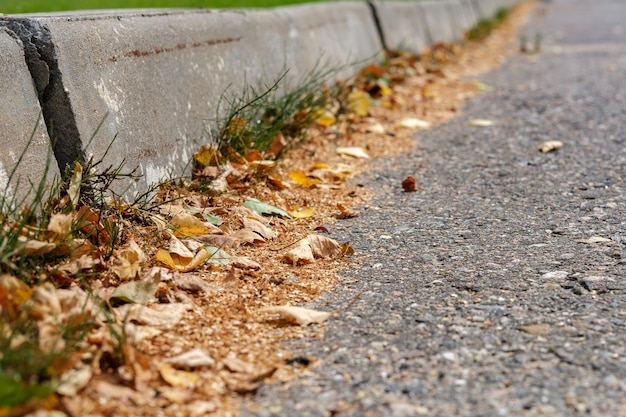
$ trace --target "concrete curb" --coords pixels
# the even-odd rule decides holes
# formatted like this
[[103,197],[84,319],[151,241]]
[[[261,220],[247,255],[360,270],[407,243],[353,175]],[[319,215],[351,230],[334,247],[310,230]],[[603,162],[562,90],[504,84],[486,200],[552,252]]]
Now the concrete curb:
[[[124,161],[128,170],[138,166],[142,179],[118,190],[127,196],[146,191],[149,185],[168,177],[189,174],[191,156],[201,144],[210,142],[207,126],[217,116],[217,107],[224,95],[241,93],[245,85],[269,86],[288,69],[287,84],[295,83],[320,65],[346,66],[340,76],[351,77],[356,68],[348,64],[358,62],[360,66],[381,58],[385,47],[391,49],[405,48],[418,53],[431,43],[456,41],[481,18],[493,15],[498,8],[511,5],[512,0],[450,0],[399,2],[375,0],[370,3],[351,2],[318,3],[259,10],[137,10],[43,14],[0,17],[1,43],[13,46],[1,49],[6,70],[0,74],[0,85],[11,84],[15,100],[0,97],[0,110],[5,124],[11,126],[0,138],[0,147],[15,151],[27,145],[24,136],[32,131],[36,121],[29,122],[42,108],[49,134],[54,138],[54,154],[60,169],[75,160],[84,161],[91,155],[102,158],[105,166],[117,166]],[[28,153],[30,164],[42,166],[44,151],[34,146]],[[7,187],[2,181],[2,169],[9,172],[15,164],[3,156],[0,168],[0,192]],[[26,168],[18,171],[35,181],[40,172]],[[37,130],[37,143],[49,142],[46,132]],[[16,38],[24,43],[21,54]]]

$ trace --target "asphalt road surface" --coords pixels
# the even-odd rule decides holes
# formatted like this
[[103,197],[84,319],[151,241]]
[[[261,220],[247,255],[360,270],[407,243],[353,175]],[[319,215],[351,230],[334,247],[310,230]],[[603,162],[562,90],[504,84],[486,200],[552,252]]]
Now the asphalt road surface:
[[[540,3],[524,32],[531,50],[537,34],[541,35],[541,54],[514,54],[501,68],[481,78],[495,89],[467,103],[461,116],[418,136],[418,146],[410,155],[376,161],[373,172],[360,180],[378,191],[370,205],[360,208],[361,217],[340,222],[334,229],[334,239],[351,242],[358,253],[336,289],[308,307],[329,311],[342,307],[362,290],[362,296],[351,307],[325,324],[325,337],[289,341],[288,349],[301,357],[319,360],[289,384],[264,386],[242,414],[246,416],[574,416],[626,416],[626,0],[557,0]],[[403,194],[399,183],[408,175],[416,176],[419,191]],[[536,148],[549,139],[564,142],[557,152],[542,154]],[[485,128],[467,126],[469,119],[492,119],[497,125]]]

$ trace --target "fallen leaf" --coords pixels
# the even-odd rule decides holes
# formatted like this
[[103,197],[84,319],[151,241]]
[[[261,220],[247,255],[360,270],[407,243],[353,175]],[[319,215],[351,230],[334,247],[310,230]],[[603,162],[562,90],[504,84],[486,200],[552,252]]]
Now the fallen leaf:
[[87,386],[92,377],[92,370],[90,366],[81,364],[79,366],[63,373],[60,378],[59,383],[56,389],[56,393],[65,396],[73,396]]
[[140,263],[145,257],[144,253],[139,247],[134,240],[131,239],[127,248],[120,250],[115,259],[112,267],[111,268],[114,273],[122,280],[127,280],[135,278],[141,270]]
[[337,120],[333,113],[327,110],[321,110],[318,114],[315,121],[319,124],[325,127],[329,127],[335,124]]
[[189,272],[201,267],[211,256],[211,254],[204,246],[198,251],[193,258],[184,258],[176,255],[172,256],[167,250],[162,249],[158,250],[155,256],[157,260],[158,260],[172,269],[182,272]]
[[312,250],[307,238],[306,238],[299,241],[284,255],[283,259],[288,262],[295,266],[296,265],[314,262],[314,258]]
[[415,179],[413,176],[409,176],[403,180],[402,183],[402,187],[405,192],[412,192],[417,191],[417,188]]
[[276,237],[277,233],[267,226],[257,220],[246,217],[244,217],[242,221],[243,221],[244,228],[254,232],[261,236],[262,238],[266,239],[270,239]]
[[221,233],[221,230],[215,226],[209,223],[205,223],[193,215],[185,212],[186,213],[179,213],[171,219],[170,224],[174,229],[174,233],[177,237],[188,236],[192,236],[208,234],[215,232]]
[[346,243],[340,244],[340,246],[342,255],[347,256],[349,256],[354,255],[355,251],[354,250],[351,246],[349,242],[344,242]]
[[336,148],[336,153],[340,155],[350,156],[351,157],[368,159],[370,158],[366,151],[361,147],[340,147]]
[[208,244],[212,246],[223,248],[236,248],[240,246],[242,240],[235,236],[229,235],[209,234],[207,235],[200,235],[195,237],[195,239],[201,242]]
[[261,244],[266,243],[266,240],[257,233],[256,233],[251,230],[242,229],[232,233],[232,236],[244,242],[251,244]]
[[197,292],[201,291],[207,294],[210,294],[217,291],[216,287],[211,285],[205,281],[200,277],[195,275],[183,274],[185,275],[180,274],[175,280],[176,286],[180,289],[192,292]]
[[224,251],[220,248],[215,247],[211,246],[205,246],[204,249],[209,252],[210,256],[206,262],[210,263],[214,265],[219,265],[223,266],[230,265],[230,255]]
[[487,127],[494,126],[495,122],[485,119],[474,119],[469,122],[470,127],[471,126],[478,127]]
[[563,147],[563,142],[559,141],[547,141],[543,143],[538,147],[539,152],[544,153],[555,151]]
[[269,175],[266,179],[269,184],[279,189],[279,190],[283,190],[287,188],[287,186],[279,177]]
[[250,363],[233,356],[230,356],[225,359],[222,362],[225,368],[232,372],[239,373],[254,374],[258,372],[255,366]]
[[353,210],[347,208],[341,204],[337,204],[337,208],[338,208],[340,212],[337,216],[338,219],[345,219],[354,218],[359,216],[359,213]]
[[172,386],[171,387],[165,386],[161,386],[158,390],[160,396],[175,404],[183,405],[187,404],[192,400],[193,396],[193,391],[189,389],[185,388],[178,387]]
[[297,218],[299,219],[312,217],[314,214],[314,210],[311,208],[299,208],[290,212],[293,218]]
[[310,188],[320,183],[320,179],[309,178],[303,171],[300,170],[296,171],[288,172],[289,177],[298,185],[303,188]]
[[523,326],[520,327],[519,330],[525,333],[533,335],[542,335],[546,333],[550,330],[550,326],[548,324],[542,323],[537,323],[539,324],[535,324]]
[[304,326],[314,323],[322,323],[331,317],[331,313],[318,311],[301,307],[289,306],[281,306],[262,308],[262,312],[274,313],[280,315],[284,320]]
[[348,106],[350,110],[354,113],[359,116],[367,116],[369,109],[370,105],[369,96],[365,91],[357,90],[352,92],[348,96]]
[[160,274],[147,275],[147,278],[139,281],[133,281],[119,285],[113,292],[109,300],[112,305],[119,305],[125,303],[137,303],[144,304],[152,301],[156,301],[155,294],[161,279]]
[[72,224],[74,219],[72,215],[69,215],[57,213],[51,216],[50,221],[48,225],[47,230],[44,234],[45,240],[56,243],[59,243],[66,239],[71,233],[72,229]]
[[266,174],[272,171],[272,170],[276,165],[276,161],[272,160],[257,160],[259,161],[254,161],[250,163],[250,167],[256,171],[257,173],[261,173]]
[[164,381],[171,385],[175,387],[186,388],[193,388],[197,384],[199,380],[199,376],[196,374],[191,372],[175,369],[171,364],[165,363],[160,367],[159,372]]
[[285,211],[281,209],[266,203],[261,202],[257,199],[253,198],[249,198],[244,202],[243,206],[252,210],[259,214],[264,215],[276,215],[280,217],[286,218],[290,218],[290,215]]
[[202,145],[198,151],[193,154],[193,158],[198,168],[203,168],[210,165],[217,163],[217,151],[214,146],[206,145]]
[[19,279],[10,275],[6,274],[0,276],[0,314],[3,318],[7,316],[11,318],[16,317],[18,311],[31,296],[32,292],[31,288]]
[[169,327],[177,325],[182,319],[185,312],[190,308],[189,305],[180,303],[172,303],[168,304],[156,304],[150,307],[140,304],[127,304],[114,308],[115,316],[121,320],[133,321],[139,324],[143,325],[160,327],[161,326]]
[[593,236],[586,239],[578,240],[576,242],[588,244],[603,243],[607,243],[612,241],[613,240],[597,236]]
[[378,123],[375,123],[366,127],[366,131],[370,133],[383,134],[387,133],[386,132],[386,131],[382,124]]
[[323,236],[315,234],[312,234],[307,236],[306,240],[311,248],[312,253],[315,258],[324,258],[333,256],[337,255],[341,253],[341,248],[337,241],[333,239]]
[[178,368],[189,368],[212,367],[215,365],[215,361],[205,349],[195,348],[177,356],[165,359],[164,362]]
[[412,129],[426,129],[431,127],[431,123],[427,121],[419,119],[413,118],[405,118],[398,122],[398,126],[403,128]]
[[245,270],[260,270],[262,265],[244,256],[237,256],[235,257],[231,257],[231,263],[234,267]]
[[50,253],[56,249],[57,249],[57,244],[48,242],[38,241],[40,240],[28,239],[23,236],[17,237],[21,245],[16,249],[15,254],[18,255],[23,255],[31,257],[36,257],[44,255]]

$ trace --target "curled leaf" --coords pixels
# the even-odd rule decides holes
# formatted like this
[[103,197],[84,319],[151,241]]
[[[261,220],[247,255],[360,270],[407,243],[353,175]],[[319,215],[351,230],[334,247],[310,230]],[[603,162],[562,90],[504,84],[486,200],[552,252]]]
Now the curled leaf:
[[291,179],[302,188],[310,188],[320,183],[320,180],[318,179],[309,178],[301,169],[297,171],[289,172],[288,174]]
[[544,153],[555,151],[563,147],[563,142],[559,141],[547,141],[543,143],[538,147],[539,152]]
[[322,323],[328,319],[331,315],[331,313],[318,311],[301,307],[287,306],[278,306],[274,307],[268,307],[261,310],[262,312],[275,313],[281,316],[284,320],[304,326],[314,323]]
[[337,148],[336,149],[336,153],[340,155],[344,155],[353,157],[358,158],[368,159],[370,158],[366,151],[361,147],[339,147]]
[[199,380],[199,376],[194,373],[175,369],[172,365],[166,363],[161,366],[159,370],[160,375],[167,383],[175,387],[188,388],[192,388],[196,385]]
[[413,118],[406,118],[397,123],[399,127],[401,127],[409,129],[425,129],[431,127],[431,123],[427,121],[419,119]]

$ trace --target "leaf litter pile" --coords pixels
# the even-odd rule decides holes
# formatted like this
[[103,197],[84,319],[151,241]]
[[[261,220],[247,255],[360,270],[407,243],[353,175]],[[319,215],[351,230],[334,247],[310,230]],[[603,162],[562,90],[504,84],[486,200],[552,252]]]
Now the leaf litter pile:
[[[309,109],[308,116],[315,115],[304,142],[287,150],[280,129],[265,151],[231,153],[224,163],[225,151],[204,147],[194,155],[194,179],[163,184],[151,204],[105,203],[84,189],[86,171],[77,164],[60,195],[44,207],[49,214],[45,227],[37,227],[37,214],[23,209],[20,222],[2,218],[3,233],[14,237],[11,256],[2,255],[0,282],[1,345],[0,360],[0,416],[24,415],[40,410],[40,415],[97,416],[145,415],[166,416],[235,415],[242,395],[254,393],[262,383],[291,379],[308,366],[281,349],[281,340],[323,333],[323,322],[342,312],[314,311],[296,306],[312,300],[335,285],[339,269],[348,267],[353,250],[348,242],[338,242],[328,237],[335,222],[359,215],[355,208],[367,201],[368,191],[352,180],[370,158],[398,154],[416,145],[415,133],[458,115],[463,101],[488,87],[470,78],[501,63],[531,6],[524,4],[511,11],[509,18],[481,41],[450,45],[437,44],[420,56],[391,52],[383,64],[366,66],[355,79],[343,84],[343,95],[324,109]],[[418,174],[398,183],[398,193],[419,190]],[[492,121],[475,121],[470,128],[488,128]],[[245,122],[234,119],[228,129],[240,128]]]

